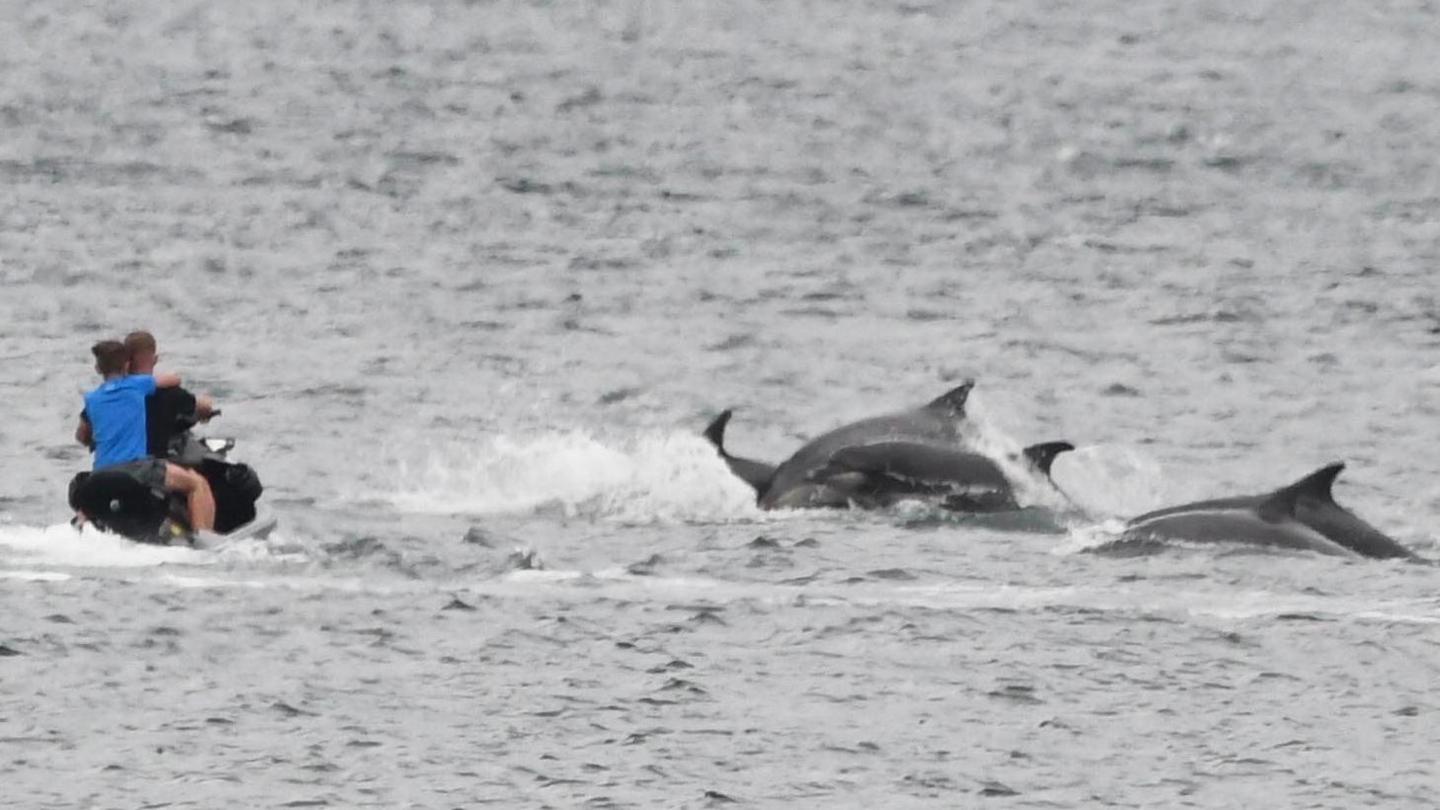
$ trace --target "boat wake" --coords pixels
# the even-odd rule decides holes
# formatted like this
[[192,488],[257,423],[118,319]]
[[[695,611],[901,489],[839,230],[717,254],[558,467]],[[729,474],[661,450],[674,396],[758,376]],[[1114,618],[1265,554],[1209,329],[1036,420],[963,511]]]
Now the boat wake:
[[0,525],[0,577],[12,579],[56,580],[69,578],[75,570],[94,569],[130,569],[163,566],[208,566],[249,562],[271,562],[293,556],[293,546],[274,536],[267,540],[234,540],[206,550],[182,546],[167,546],[139,543],[88,526],[78,529],[66,522],[43,527],[8,524]]

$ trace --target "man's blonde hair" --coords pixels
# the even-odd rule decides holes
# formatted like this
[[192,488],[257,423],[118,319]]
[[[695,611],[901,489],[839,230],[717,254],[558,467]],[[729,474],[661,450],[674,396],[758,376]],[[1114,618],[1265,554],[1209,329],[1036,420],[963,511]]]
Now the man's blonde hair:
[[124,344],[128,354],[132,357],[137,354],[143,353],[148,354],[155,354],[157,347],[156,339],[149,331],[138,330],[130,333],[125,337]]

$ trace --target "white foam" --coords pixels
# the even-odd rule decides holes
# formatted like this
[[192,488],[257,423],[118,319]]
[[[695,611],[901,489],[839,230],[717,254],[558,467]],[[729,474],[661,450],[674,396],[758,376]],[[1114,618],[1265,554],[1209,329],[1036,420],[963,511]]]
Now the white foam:
[[12,571],[0,571],[0,579],[26,581],[37,581],[56,582],[71,579],[71,575],[59,572],[41,571],[16,570]]
[[1025,459],[1023,452],[1025,446],[1002,430],[988,412],[982,395],[972,393],[966,403],[964,442],[970,449],[994,460],[1001,468],[1012,485],[1016,500],[1023,506],[1038,506],[1062,512],[1070,507],[1065,494],[1058,490],[1043,475],[1039,475]]
[[244,580],[215,577],[185,576],[172,574],[167,574],[159,578],[162,582],[179,588],[194,589],[227,588],[239,588],[262,589],[270,587],[276,583],[254,580]]
[[1063,556],[1081,553],[1101,547],[1118,539],[1124,532],[1125,522],[1119,519],[1110,519],[1100,523],[1086,526],[1073,527],[1068,531],[1066,540],[1056,545],[1052,550],[1052,554]]
[[545,583],[543,584],[570,582],[591,578],[591,575],[586,572],[577,570],[560,570],[527,569],[512,571],[504,576],[504,580],[514,583]]
[[78,531],[67,523],[44,527],[33,527],[13,525],[0,526],[0,564],[20,562],[27,567],[39,565],[67,568],[128,568],[175,564],[203,565],[215,562],[214,555],[189,548],[138,544],[121,537],[87,527]]
[[267,563],[306,562],[312,558],[304,551],[306,544],[277,530],[264,538],[222,539],[213,547],[206,550],[222,561],[228,563],[250,563],[254,562]]
[[1082,447],[1058,457],[1052,470],[1052,479],[1073,501],[1092,514],[1109,515],[1136,515],[1156,509],[1163,505],[1168,494],[1160,465],[1148,456],[1131,447],[1115,445],[1091,445]]
[[402,489],[381,495],[399,508],[424,513],[515,513],[556,506],[568,516],[600,517],[625,522],[676,522],[762,519],[751,490],[734,476],[703,438],[683,433],[649,434],[604,441],[580,430],[521,438],[498,436],[474,445],[433,449],[420,463],[400,463]]

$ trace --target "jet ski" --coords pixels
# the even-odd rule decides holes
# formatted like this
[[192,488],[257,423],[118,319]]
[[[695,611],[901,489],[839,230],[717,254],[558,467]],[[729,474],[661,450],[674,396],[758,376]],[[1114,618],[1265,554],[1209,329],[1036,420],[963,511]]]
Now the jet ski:
[[149,488],[123,471],[78,472],[69,485],[69,506],[99,528],[140,543],[205,547],[227,539],[264,539],[276,528],[277,520],[257,503],[264,489],[258,476],[250,466],[231,460],[228,456],[235,446],[234,438],[199,438],[190,433],[193,423],[176,432],[169,444],[166,460],[200,472],[210,484],[216,504],[214,532],[195,531],[189,524],[185,496]]

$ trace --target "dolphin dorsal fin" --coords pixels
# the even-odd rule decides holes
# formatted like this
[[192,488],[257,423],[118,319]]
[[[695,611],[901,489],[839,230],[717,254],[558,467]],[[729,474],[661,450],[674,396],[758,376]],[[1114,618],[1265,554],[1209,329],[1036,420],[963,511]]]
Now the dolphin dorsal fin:
[[1296,502],[1301,491],[1291,486],[1277,490],[1269,495],[1260,503],[1256,507],[1256,512],[1261,519],[1269,523],[1278,523],[1287,519],[1295,519]]
[[968,397],[975,384],[974,379],[967,379],[958,386],[953,388],[927,404],[928,409],[937,410],[950,413],[957,417],[964,417]]
[[1289,517],[1295,517],[1295,503],[1303,497],[1313,497],[1327,503],[1335,503],[1331,496],[1331,485],[1345,467],[1344,461],[1336,461],[1336,464],[1328,464],[1287,487],[1281,487],[1266,496],[1255,509],[1261,518],[1272,524]]
[[727,426],[733,414],[733,409],[726,409],[713,420],[705,430],[703,435],[715,447],[722,457],[729,457],[724,447],[724,434]]
[[1033,445],[1023,449],[1023,454],[1037,470],[1048,477],[1055,458],[1062,453],[1074,450],[1076,446],[1066,441],[1055,441]]
[[1345,462],[1335,462],[1319,469],[1286,488],[1297,490],[1298,495],[1310,497],[1329,503],[1334,503],[1332,491],[1333,483],[1345,466]]
[[1319,499],[1332,504],[1331,487],[1335,479],[1345,466],[1343,462],[1336,462],[1326,466],[1292,484],[1275,491],[1266,497],[1257,507],[1257,512],[1262,519],[1274,523],[1286,518],[1294,518],[1297,500],[1302,497],[1310,497]]

